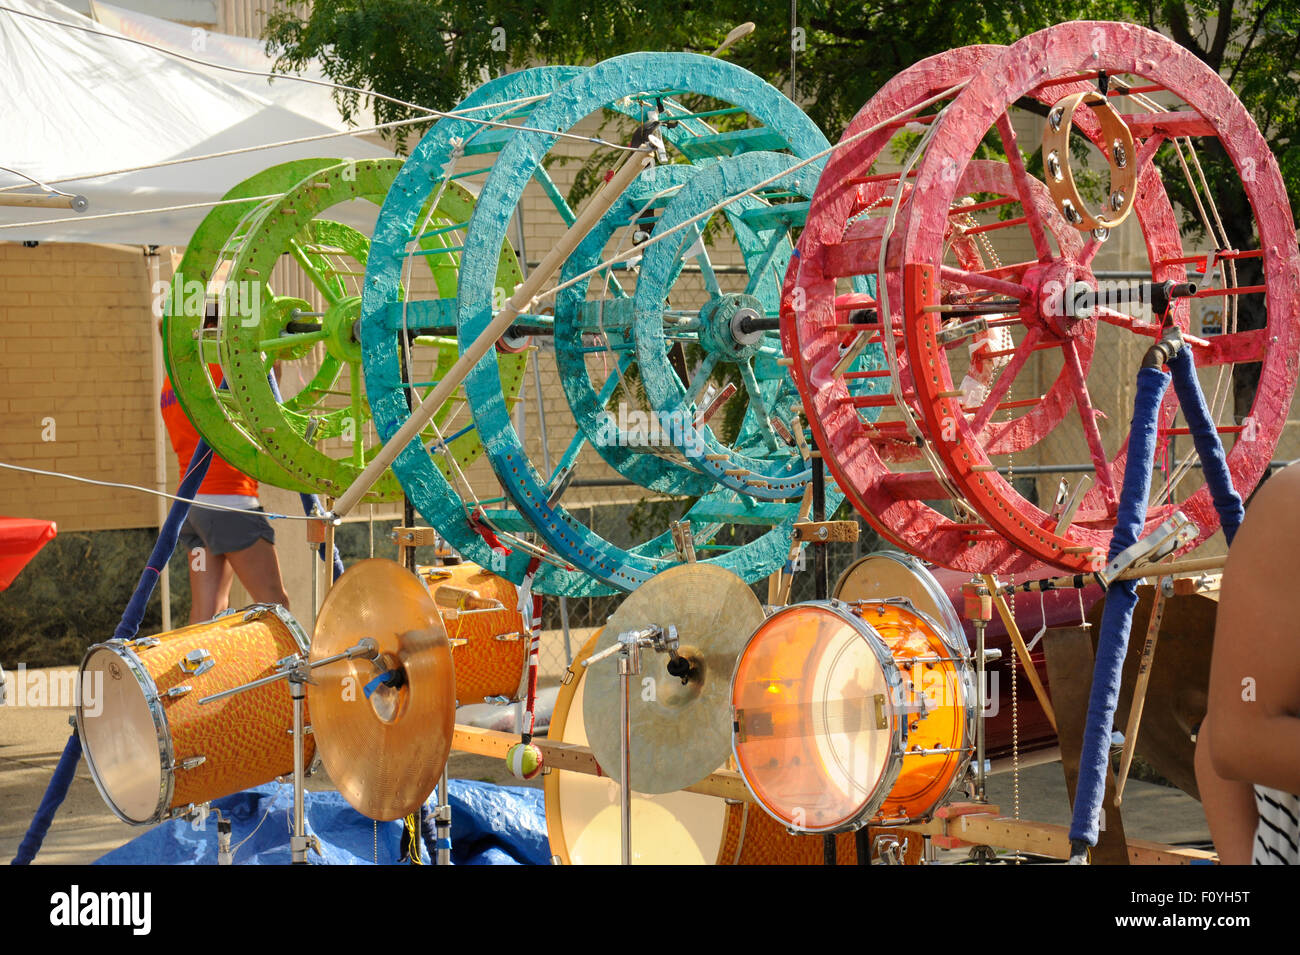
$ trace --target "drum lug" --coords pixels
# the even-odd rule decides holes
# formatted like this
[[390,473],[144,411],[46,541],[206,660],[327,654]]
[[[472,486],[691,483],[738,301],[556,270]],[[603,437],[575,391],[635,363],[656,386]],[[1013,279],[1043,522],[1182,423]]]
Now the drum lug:
[[522,634],[518,632],[514,632],[494,635],[495,640],[506,642],[517,642],[522,639]]
[[173,763],[170,768],[172,771],[181,770],[190,770],[196,768],[206,762],[206,756],[200,755],[185,758]]
[[126,641],[124,645],[129,648],[136,649],[143,649],[153,647],[159,645],[160,641],[157,637],[142,637]]
[[[311,724],[305,724],[303,730],[304,735],[312,735],[313,731]],[[286,735],[293,736],[293,729],[289,727],[286,731]]]
[[164,695],[170,698],[175,698],[183,696],[192,691],[192,686],[188,685],[178,685],[167,690]]
[[189,652],[179,661],[178,665],[182,673],[196,676],[206,672],[216,665],[210,652],[205,649],[199,648]]
[[498,695],[496,696],[488,696],[484,697],[484,702],[496,705],[506,705],[512,702],[506,695]]

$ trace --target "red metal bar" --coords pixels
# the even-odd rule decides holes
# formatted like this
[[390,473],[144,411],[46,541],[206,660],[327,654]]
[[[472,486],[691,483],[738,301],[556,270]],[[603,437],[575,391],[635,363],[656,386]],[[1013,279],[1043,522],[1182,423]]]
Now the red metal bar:
[[1002,294],[1019,299],[1024,299],[1030,297],[1030,290],[1024,286],[991,276],[984,272],[971,272],[944,265],[940,271],[941,278],[963,283],[968,286]]
[[1198,112],[1191,110],[1122,115],[1123,119],[1135,136],[1147,137],[1157,132],[1162,132],[1172,137],[1207,136],[1217,137],[1217,130]]
[[1157,260],[1156,266],[1205,263],[1212,255],[1215,260],[1226,259],[1262,258],[1263,250],[1247,250],[1243,251],[1229,250],[1221,250],[1176,258]]
[[[1187,428],[1159,428],[1159,433],[1173,436],[1190,435],[1191,431]],[[1217,426],[1216,431],[1223,434],[1233,434],[1242,432],[1246,428],[1243,426]]]
[[994,223],[965,230],[964,235],[971,235],[978,234],[1025,224],[1028,222],[1027,217],[1019,217],[1014,219],[1004,220]]
[[1005,197],[1000,199],[989,200],[965,206],[955,206],[950,209],[948,214],[951,216],[960,214],[971,213],[1010,204],[1016,203],[1022,201],[1017,197]]
[[[899,172],[875,174],[864,176],[850,177],[847,182],[854,185],[885,181],[897,181],[901,177]],[[910,179],[916,175],[916,170],[911,170],[906,174]]]

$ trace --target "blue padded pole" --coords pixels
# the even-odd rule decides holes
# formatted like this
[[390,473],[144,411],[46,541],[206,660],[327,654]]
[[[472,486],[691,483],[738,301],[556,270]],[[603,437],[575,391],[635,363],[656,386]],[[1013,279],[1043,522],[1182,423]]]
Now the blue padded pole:
[[1219,515],[1226,541],[1230,546],[1244,518],[1244,506],[1241,496],[1235,489],[1226,461],[1225,453],[1214,422],[1210,415],[1200,386],[1190,348],[1182,347],[1167,363],[1173,374],[1173,385],[1203,468],[1204,477],[1211,492],[1214,505]]
[[212,456],[207,442],[200,437],[176,496],[182,499],[174,501],[163,524],[145,569],[113,635],[115,639],[131,640],[135,637],[161,571],[174,552],[182,526],[188,515],[190,504],[207,472]]
[[[130,640],[135,637],[161,571],[174,552],[181,528],[188,514],[190,503],[207,472],[212,455],[207,443],[200,438],[176,495],[181,499],[173,502],[145,568],[114,633],[114,639]],[[30,863],[39,850],[57,811],[66,796],[82,752],[81,741],[74,730],[67,744],[40,804],[11,864],[25,865]]]
[[[1120,690],[1123,663],[1126,656],[1132,616],[1137,603],[1138,580],[1115,581],[1107,591],[1096,656],[1070,831],[1070,841],[1096,845],[1110,749],[1113,721]],[[1108,557],[1109,562],[1138,540],[1146,515],[1157,434],[1159,406],[1172,376],[1159,368],[1140,368],[1123,485]]]
[[26,865],[31,863],[41,846],[56,813],[64,798],[73,779],[83,749],[77,733],[73,731],[66,745],[40,804],[11,864],[16,865]]

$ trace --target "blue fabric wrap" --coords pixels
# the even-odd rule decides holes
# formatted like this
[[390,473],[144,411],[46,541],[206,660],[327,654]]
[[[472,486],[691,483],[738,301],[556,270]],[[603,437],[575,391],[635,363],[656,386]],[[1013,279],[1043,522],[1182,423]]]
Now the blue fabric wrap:
[[[504,786],[454,778],[448,786],[452,811],[453,865],[545,865],[550,863],[542,789]],[[323,854],[308,854],[314,864],[373,865],[376,848],[380,865],[401,864],[400,850],[404,821],[379,822],[377,837],[374,822],[355,811],[337,792],[305,792],[306,832],[318,836]],[[290,862],[289,833],[292,816],[292,786],[271,783],[213,801],[212,806],[232,821],[232,843],[236,865],[284,865]],[[182,819],[167,821],[96,860],[100,865],[211,865],[217,862],[217,827],[212,816],[201,830]],[[431,852],[437,849],[436,835],[426,835],[422,818],[421,832]]]
[[[1119,694],[1132,617],[1137,601],[1137,580],[1115,582],[1107,589],[1087,714],[1069,838],[1096,845],[1111,743],[1113,721]],[[1124,479],[1107,561],[1112,560],[1140,538],[1147,510],[1161,401],[1170,381],[1170,374],[1158,368],[1141,368],[1139,373]]]
[[27,865],[33,860],[40,848],[56,813],[63,800],[72,781],[82,753],[82,748],[77,732],[72,732],[40,804],[11,864],[16,865]]
[[[319,506],[319,499],[315,494],[300,493],[300,499],[306,515],[311,516]],[[344,573],[344,568],[338,548],[335,546],[332,553],[333,565],[333,579],[337,580]],[[277,403],[284,403],[274,372],[268,372],[267,380],[273,396]],[[326,561],[325,545],[322,543],[317,550],[322,561]],[[226,387],[224,380],[221,387]],[[323,507],[319,510],[323,513]]]
[[188,515],[190,504],[207,472],[212,456],[208,444],[200,437],[176,495],[184,500],[174,501],[162,526],[146,567],[113,635],[115,639],[131,640],[137,635],[140,624],[161,572],[175,550],[180,531]]
[[1244,518],[1244,505],[1241,497],[1235,489],[1226,462],[1225,453],[1214,422],[1210,415],[1200,386],[1190,348],[1184,347],[1167,363],[1173,374],[1173,385],[1193,439],[1227,543],[1231,544]]

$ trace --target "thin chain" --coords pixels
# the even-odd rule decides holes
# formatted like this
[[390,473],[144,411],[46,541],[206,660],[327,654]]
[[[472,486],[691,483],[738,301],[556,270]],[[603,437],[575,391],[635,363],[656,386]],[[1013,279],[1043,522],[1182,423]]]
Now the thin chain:
[[[1017,690],[1019,655],[1016,648],[1012,646],[1011,682],[1012,744],[1013,818],[1018,821],[1020,817],[1020,781],[1018,719],[1018,694]],[[1015,615],[1015,593],[1009,594],[1006,601],[1012,626],[1019,630]],[[1021,858],[1018,849],[1013,856],[1016,864],[1020,864]]]

